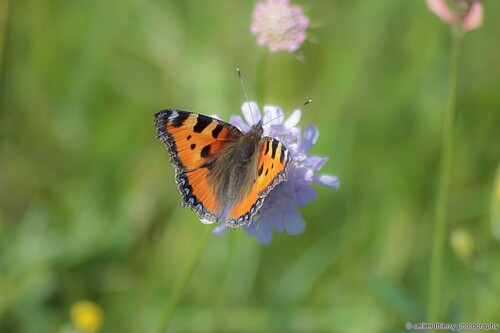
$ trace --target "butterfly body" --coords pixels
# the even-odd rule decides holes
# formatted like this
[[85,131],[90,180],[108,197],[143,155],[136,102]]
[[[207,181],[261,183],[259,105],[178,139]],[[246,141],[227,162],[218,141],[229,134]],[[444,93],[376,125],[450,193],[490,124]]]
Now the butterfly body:
[[246,133],[241,132],[238,128],[221,120],[195,113],[178,110],[164,110],[155,115],[154,120],[158,138],[165,144],[176,173],[176,182],[182,197],[182,206],[187,206],[196,211],[203,223],[213,223],[220,220],[225,222],[227,226],[234,228],[251,223],[253,217],[257,214],[269,192],[278,184],[286,179],[290,157],[288,150],[282,143],[275,139],[263,136],[262,120]]

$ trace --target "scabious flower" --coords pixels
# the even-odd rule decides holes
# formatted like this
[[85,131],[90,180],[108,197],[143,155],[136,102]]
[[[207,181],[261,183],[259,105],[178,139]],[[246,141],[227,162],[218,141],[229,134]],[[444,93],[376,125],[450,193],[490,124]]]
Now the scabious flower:
[[[316,142],[319,136],[319,132],[314,125],[308,125],[303,133],[298,125],[301,117],[301,110],[295,110],[286,120],[281,108],[271,105],[264,105],[263,126],[264,135],[280,140],[290,151],[292,158],[290,167],[288,171],[288,181],[282,182],[273,189],[266,198],[258,216],[254,217],[252,223],[244,229],[249,235],[257,237],[258,241],[263,244],[269,244],[272,239],[273,231],[280,232],[286,231],[288,234],[295,235],[304,231],[306,224],[301,214],[297,211],[296,206],[304,206],[316,199],[317,194],[311,185],[317,183],[336,190],[341,184],[336,176],[317,173],[329,158],[310,154],[309,150]],[[256,102],[245,102],[242,106],[242,111],[245,121],[238,115],[232,115],[230,123],[246,132],[263,117]],[[223,233],[228,229],[224,224],[213,229],[215,233]]]
[[431,11],[435,13],[440,19],[447,23],[458,26],[464,33],[478,28],[482,25],[483,17],[483,8],[481,0],[453,0],[453,9],[448,5],[445,0],[426,0],[427,5]]
[[266,0],[256,4],[253,14],[253,22],[251,26],[251,31],[257,38],[257,44],[260,46],[267,46],[271,52],[284,51],[292,53],[298,50],[303,42],[307,39],[307,35],[305,31],[309,26],[309,19],[305,16],[301,7],[297,5],[291,5],[288,0]]

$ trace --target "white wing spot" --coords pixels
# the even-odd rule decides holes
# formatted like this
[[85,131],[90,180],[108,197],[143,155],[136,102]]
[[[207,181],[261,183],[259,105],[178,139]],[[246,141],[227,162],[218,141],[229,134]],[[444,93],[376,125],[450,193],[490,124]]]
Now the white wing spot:
[[172,113],[168,119],[171,121],[178,117],[178,112],[174,111],[172,111]]

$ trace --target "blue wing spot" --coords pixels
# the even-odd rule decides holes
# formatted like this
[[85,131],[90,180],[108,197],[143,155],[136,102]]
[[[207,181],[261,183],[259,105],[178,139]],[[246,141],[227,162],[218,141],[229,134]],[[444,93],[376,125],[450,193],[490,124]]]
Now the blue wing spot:
[[255,210],[255,206],[252,206],[250,210],[250,213],[253,214]]
[[185,178],[179,178],[179,182],[183,185],[185,185],[186,181]]
[[246,214],[245,215],[244,219],[247,220],[249,219],[249,214],[248,213]]
[[192,197],[191,197],[187,200],[188,202],[189,203],[194,204],[195,203],[195,199]]
[[260,204],[260,200],[259,198],[256,202],[256,205],[259,206]]
[[238,223],[242,222],[243,220],[243,216],[238,219]]
[[200,203],[195,207],[199,210],[202,210],[203,208],[202,204]]
[[185,189],[184,187],[184,191],[186,195],[189,195],[190,191],[190,188],[186,187]]

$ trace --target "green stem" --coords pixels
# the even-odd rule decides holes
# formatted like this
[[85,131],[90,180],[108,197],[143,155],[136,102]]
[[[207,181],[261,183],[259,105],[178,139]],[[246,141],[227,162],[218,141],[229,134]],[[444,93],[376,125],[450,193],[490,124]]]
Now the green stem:
[[456,101],[459,70],[459,65],[460,43],[461,37],[457,34],[453,34],[453,42],[451,54],[450,89],[448,104],[444,121],[443,137],[442,146],[440,168],[440,174],[435,205],[435,211],[433,233],[433,237],[429,281],[428,310],[428,322],[436,322],[442,320],[440,317],[440,304],[443,258],[447,213],[447,207],[449,194],[450,180],[450,173],[452,158],[454,129],[456,114]]
[[[0,0],[0,118],[5,115],[1,114],[4,113],[5,108],[3,104],[5,103],[3,94],[5,90],[4,86],[6,71],[6,62],[5,58],[7,53],[6,43],[7,35],[7,31],[9,19],[10,11],[10,0]],[[3,137],[3,131],[5,128],[5,120],[0,127],[0,138]]]
[[261,52],[257,65],[256,74],[256,100],[259,106],[263,107],[265,100],[265,87],[267,63],[268,52],[266,51]]
[[9,18],[9,9],[10,1],[8,0],[0,0],[0,67],[0,73],[4,72],[3,71],[3,61],[4,53],[6,53],[6,44],[7,26]]
[[165,333],[171,321],[172,317],[185,290],[193,274],[194,270],[197,265],[200,258],[202,252],[212,232],[213,228],[209,226],[205,226],[204,230],[198,242],[198,245],[180,278],[178,283],[168,303],[165,308],[164,314],[158,331],[160,333]]

